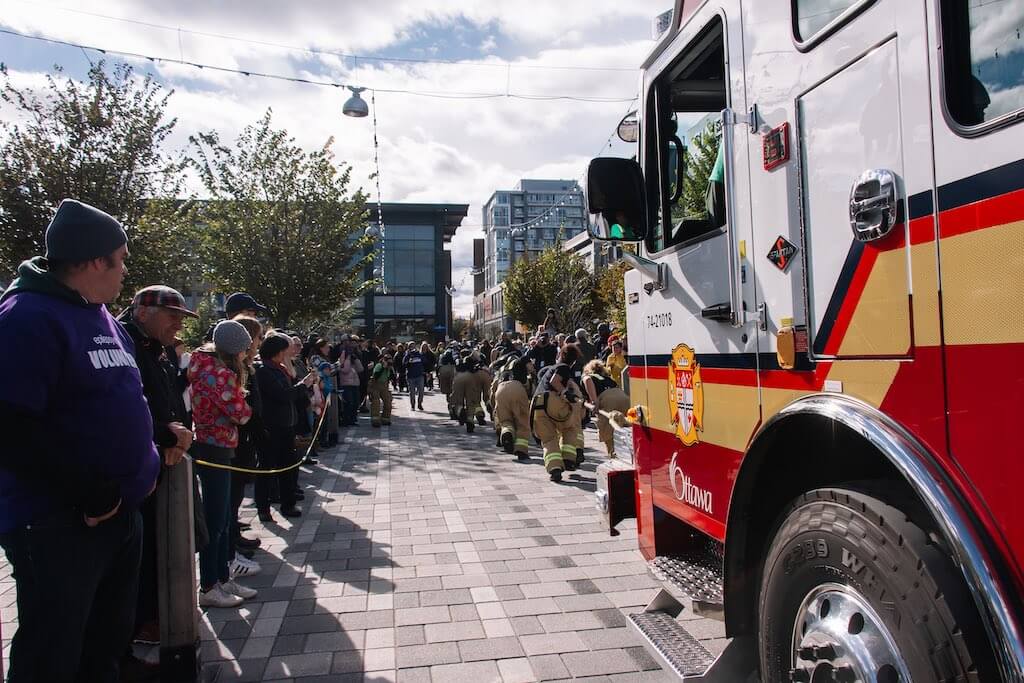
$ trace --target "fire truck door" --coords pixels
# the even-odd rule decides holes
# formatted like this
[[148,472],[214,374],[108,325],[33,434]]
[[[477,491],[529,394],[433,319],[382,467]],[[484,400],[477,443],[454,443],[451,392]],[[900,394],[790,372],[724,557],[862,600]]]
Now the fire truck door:
[[750,207],[746,167],[750,135],[745,124],[736,122],[747,109],[742,66],[743,44],[740,0],[710,0],[697,9],[670,46],[645,74],[647,121],[642,163],[658,219],[644,245],[647,256],[667,268],[664,289],[645,276],[639,296],[643,311],[630,321],[630,340],[644,336],[648,422],[642,441],[641,491],[649,473],[651,502],[640,501],[641,511],[652,503],[657,512],[679,518],[717,539],[723,539],[731,484],[744,448],[759,419],[755,277],[740,252],[750,253]]

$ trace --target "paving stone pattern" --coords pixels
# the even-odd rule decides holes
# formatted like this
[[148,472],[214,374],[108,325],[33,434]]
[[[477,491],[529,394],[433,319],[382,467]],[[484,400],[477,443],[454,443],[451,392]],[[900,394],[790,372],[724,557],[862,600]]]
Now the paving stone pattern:
[[[203,662],[221,667],[220,681],[466,681],[474,683],[577,679],[600,681],[672,681],[646,653],[624,617],[646,604],[659,588],[638,551],[634,524],[625,521],[617,538],[603,532],[594,503],[594,465],[605,454],[593,428],[586,431],[588,462],[559,485],[548,482],[535,444],[528,463],[521,463],[495,448],[491,424],[470,435],[446,418],[442,395],[428,393],[425,412],[410,412],[407,396],[395,395],[395,422],[388,428],[372,429],[365,414],[356,428],[343,430],[342,444],[321,454],[320,465],[303,469],[299,479],[306,492],[302,518],[261,525],[248,498],[242,512],[264,544],[255,557],[264,568],[260,576],[240,581],[259,590],[259,595],[238,609],[209,609],[202,618]],[[3,649],[5,661],[17,620],[14,585],[6,560],[0,567]],[[690,631],[715,652],[725,646],[720,623],[693,618]]]

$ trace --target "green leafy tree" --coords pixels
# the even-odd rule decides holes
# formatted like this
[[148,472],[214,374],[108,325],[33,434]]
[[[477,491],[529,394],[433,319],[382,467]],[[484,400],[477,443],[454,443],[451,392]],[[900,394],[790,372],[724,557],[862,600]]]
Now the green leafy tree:
[[361,234],[367,223],[366,197],[361,190],[350,191],[350,165],[336,165],[332,150],[333,138],[314,151],[305,152],[286,130],[273,128],[270,108],[256,123],[245,128],[231,147],[222,143],[216,131],[190,137],[194,166],[212,201],[197,203],[194,217],[202,232],[201,253],[208,268],[209,280],[223,291],[245,290],[271,309],[275,324],[286,328],[293,318],[306,320],[330,313],[375,284],[363,277],[370,241]]
[[200,300],[196,310],[198,318],[184,318],[182,329],[178,336],[182,339],[187,349],[191,350],[203,345],[205,336],[210,327],[218,320],[218,313],[213,297],[207,296]]
[[685,172],[683,178],[683,190],[679,203],[672,208],[672,217],[674,222],[686,218],[701,218],[706,216],[705,198],[708,185],[708,181],[716,161],[721,132],[721,125],[719,121],[709,121],[703,130],[689,140],[685,155]]
[[509,316],[533,329],[544,322],[547,308],[553,308],[557,311],[560,324],[565,330],[572,330],[588,324],[601,313],[602,305],[597,292],[598,278],[588,270],[582,257],[563,250],[561,240],[542,252],[535,260],[520,259],[513,264],[503,284],[505,310]]
[[455,316],[451,322],[451,327],[450,336],[454,339],[470,339],[474,337],[476,331],[474,322],[470,319],[459,316]]
[[5,68],[0,67],[3,83],[0,98],[9,109],[10,118],[0,123],[0,264],[3,274],[11,274],[20,261],[44,253],[44,229],[61,199],[71,197],[96,206],[119,219],[129,233],[131,255],[125,289],[126,298],[140,285],[179,281],[190,264],[184,256],[187,236],[182,234],[178,224],[146,216],[152,204],[158,215],[168,209],[164,202],[176,196],[182,186],[184,161],[165,152],[163,146],[177,121],[164,115],[172,92],[150,78],[137,76],[129,65],[118,65],[108,72],[103,61],[90,68],[85,83],[64,77],[60,66],[38,91],[13,85]]
[[624,274],[632,268],[622,260],[611,265],[600,273],[598,285],[598,295],[602,306],[601,317],[613,324],[616,330],[622,331],[626,330],[626,308],[624,284]]

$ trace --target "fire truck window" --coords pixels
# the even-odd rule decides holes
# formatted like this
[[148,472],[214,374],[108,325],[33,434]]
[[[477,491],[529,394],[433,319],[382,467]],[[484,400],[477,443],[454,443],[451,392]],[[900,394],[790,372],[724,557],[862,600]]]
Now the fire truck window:
[[649,251],[656,252],[718,231],[726,222],[723,159],[721,155],[721,110],[727,107],[723,28],[722,19],[716,18],[690,45],[657,84],[656,113],[661,183],[659,223],[651,233],[648,242]]
[[942,0],[942,15],[945,92],[949,114],[960,126],[977,126],[1024,108],[1024,3],[1002,0],[983,2],[972,0]]
[[837,19],[846,11],[861,0],[795,0],[793,9],[794,15],[794,27],[798,41],[804,42],[808,40],[821,30]]

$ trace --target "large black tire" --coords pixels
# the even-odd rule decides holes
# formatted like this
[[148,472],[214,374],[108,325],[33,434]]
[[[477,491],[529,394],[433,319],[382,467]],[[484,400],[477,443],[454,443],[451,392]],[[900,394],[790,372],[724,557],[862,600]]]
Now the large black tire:
[[794,655],[793,638],[798,609],[812,590],[827,583],[849,586],[868,602],[892,637],[895,648],[915,682],[978,681],[985,683],[1000,680],[993,673],[991,652],[969,590],[946,551],[936,541],[936,537],[911,520],[906,513],[873,495],[846,489],[817,489],[800,496],[783,514],[765,559],[759,603],[760,663],[764,683],[789,682]]

